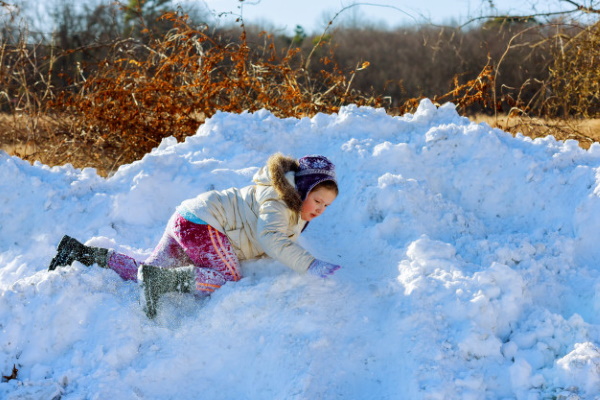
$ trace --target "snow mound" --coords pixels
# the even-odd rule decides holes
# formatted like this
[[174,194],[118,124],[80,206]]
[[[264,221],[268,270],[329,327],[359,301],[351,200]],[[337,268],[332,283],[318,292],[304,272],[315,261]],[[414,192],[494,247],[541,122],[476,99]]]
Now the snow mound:
[[[254,113],[218,113],[182,144],[170,138],[141,160],[122,167],[110,178],[99,177],[94,170],[31,164],[0,151],[0,372],[7,377],[18,367],[17,378],[0,382],[0,399],[196,399],[387,399],[596,398],[600,392],[600,245],[600,144],[583,151],[574,141],[560,142],[551,137],[533,140],[460,118],[450,103],[439,107],[424,99],[415,113],[393,118],[380,109],[347,106],[337,114],[281,119],[264,110]],[[248,185],[252,176],[273,152],[291,155],[324,154],[336,163],[341,191],[339,198],[303,235],[300,242],[316,256],[344,266],[334,277],[324,280],[297,274],[269,258],[243,263],[244,279],[226,285],[205,301],[178,294],[166,295],[156,321],[147,320],[140,306],[138,285],[122,281],[114,272],[77,263],[50,273],[45,270],[63,233],[138,257],[149,255],[170,215],[181,201],[206,190]]]

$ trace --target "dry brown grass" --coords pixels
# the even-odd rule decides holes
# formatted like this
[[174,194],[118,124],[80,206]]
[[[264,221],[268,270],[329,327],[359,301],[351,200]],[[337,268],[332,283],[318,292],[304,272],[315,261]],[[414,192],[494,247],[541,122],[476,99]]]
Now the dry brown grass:
[[0,114],[0,150],[6,151],[10,155],[17,156],[31,163],[37,161],[50,166],[57,166],[69,163],[78,168],[92,167],[97,169],[99,175],[106,176],[115,171],[122,162],[114,147],[107,143],[98,143],[94,146],[90,146],[89,141],[84,132],[78,135],[73,134],[76,130],[71,128],[78,122],[70,117],[29,116],[21,114]]
[[565,140],[572,139],[578,141],[581,148],[588,149],[593,142],[600,142],[600,119],[546,119],[520,116],[516,116],[511,117],[503,115],[497,117],[484,115],[477,115],[469,119],[477,123],[482,122],[487,122],[491,127],[496,127],[513,134],[521,133],[525,136],[533,138],[545,137],[550,135],[554,136],[557,140]]

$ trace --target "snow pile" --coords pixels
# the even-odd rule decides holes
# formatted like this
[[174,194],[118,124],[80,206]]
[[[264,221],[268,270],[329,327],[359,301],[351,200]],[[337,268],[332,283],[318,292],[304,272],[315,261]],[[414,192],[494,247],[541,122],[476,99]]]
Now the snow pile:
[[[195,399],[524,399],[547,398],[592,399],[600,393],[600,179],[600,145],[584,152],[575,142],[519,137],[459,117],[450,103],[438,108],[425,99],[416,113],[394,118],[377,109],[345,107],[338,114],[299,119],[279,119],[265,111],[239,115],[218,113],[182,144],[168,139],[142,160],[123,167],[109,179],[98,177],[94,170],[33,165],[0,152],[0,373],[10,376],[14,364],[19,369],[17,378],[0,383],[1,399]],[[247,185],[255,171],[276,151],[298,157],[315,153],[327,155],[337,164],[341,193],[335,203],[303,233],[302,243],[318,257],[344,266],[327,281],[297,274],[271,259],[243,263],[244,279],[226,285],[206,301],[179,294],[166,295],[156,321],[148,321],[140,307],[138,284],[123,281],[112,271],[78,264],[49,273],[45,270],[63,233],[141,258],[150,253],[175,207],[182,201],[208,189]]]

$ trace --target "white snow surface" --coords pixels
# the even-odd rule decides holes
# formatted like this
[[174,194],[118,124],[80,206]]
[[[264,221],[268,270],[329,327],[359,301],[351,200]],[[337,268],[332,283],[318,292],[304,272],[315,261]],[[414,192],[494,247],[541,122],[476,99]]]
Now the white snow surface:
[[[0,151],[0,373],[9,377],[15,365],[18,378],[0,382],[0,399],[493,399],[600,399],[600,144],[583,151],[575,141],[518,137],[459,116],[451,103],[438,107],[424,99],[415,113],[393,118],[380,109],[347,106],[337,114],[281,119],[268,112],[214,115],[182,144],[170,137],[140,161],[121,167],[113,176],[104,179],[93,170],[31,164]],[[122,281],[114,271],[78,263],[47,273],[47,267],[63,234],[69,234],[90,245],[108,247],[142,259],[152,251],[175,207],[183,200],[213,188],[244,187],[274,151],[297,157],[309,154],[326,154],[336,165],[341,192],[334,204],[303,233],[301,243],[317,257],[343,266],[328,280],[298,274],[270,258],[243,262],[244,279],[223,287],[204,301],[189,294],[169,294],[161,301],[158,318],[149,321],[142,310],[138,283]]]

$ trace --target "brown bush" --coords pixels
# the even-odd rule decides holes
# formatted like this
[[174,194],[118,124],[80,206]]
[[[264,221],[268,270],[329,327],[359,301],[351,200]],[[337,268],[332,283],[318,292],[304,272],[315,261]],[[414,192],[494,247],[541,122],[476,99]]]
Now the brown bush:
[[142,156],[158,144],[162,138],[173,135],[180,140],[195,133],[204,118],[209,117],[219,110],[231,112],[254,111],[265,108],[281,117],[312,115],[318,112],[335,113],[341,105],[352,104],[380,106],[380,99],[352,90],[351,81],[356,71],[343,71],[328,58],[321,60],[330,67],[311,74],[302,68],[302,59],[298,49],[290,48],[280,54],[270,39],[266,38],[266,48],[250,48],[243,29],[237,43],[227,42],[223,43],[207,34],[205,28],[192,27],[183,15],[168,13],[161,18],[172,22],[172,28],[162,37],[151,40],[147,45],[132,40],[115,43],[110,57],[102,61],[74,92],[63,92],[52,104],[55,110],[79,117],[87,137],[95,143],[99,141],[116,144],[120,147],[122,161],[128,162]]

